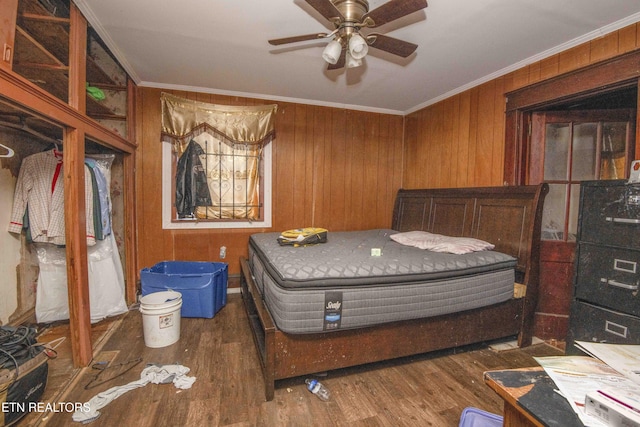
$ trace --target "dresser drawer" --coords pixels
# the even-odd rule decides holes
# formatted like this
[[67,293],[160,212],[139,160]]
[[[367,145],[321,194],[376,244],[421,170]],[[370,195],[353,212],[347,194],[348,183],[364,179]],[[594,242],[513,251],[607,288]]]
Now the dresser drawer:
[[575,284],[575,294],[576,298],[615,310],[638,316],[640,316],[640,299],[638,292],[640,285],[640,251],[595,245],[586,243],[579,243],[577,251],[577,274]]
[[625,181],[588,181],[581,184],[580,234],[578,239],[583,242],[589,242],[640,249],[640,185],[627,185]]
[[640,344],[640,318],[599,307],[579,301],[574,301],[571,308],[569,333],[567,339],[567,353],[575,355],[575,351],[571,351],[568,349],[573,347],[574,341],[605,342],[616,344]]

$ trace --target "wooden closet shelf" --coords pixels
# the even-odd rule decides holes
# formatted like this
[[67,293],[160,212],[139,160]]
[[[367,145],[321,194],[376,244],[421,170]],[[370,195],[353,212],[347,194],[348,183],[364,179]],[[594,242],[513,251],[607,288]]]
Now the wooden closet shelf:
[[51,94],[67,103],[68,101],[68,97],[69,85],[67,72],[61,69],[57,69],[40,67],[23,67],[18,64],[14,64],[13,70],[18,74],[32,82]]
[[129,89],[125,86],[124,86],[116,84],[111,84],[92,81],[87,80],[88,85],[98,87],[102,89],[118,91],[126,91]]
[[65,65],[45,64],[41,63],[19,62],[15,62],[14,65],[14,70],[19,69],[29,68],[40,69],[44,69],[60,71],[67,73],[69,69],[69,67]]
[[26,12],[21,14],[20,18],[27,20],[31,20],[36,21],[63,24],[69,25],[71,20],[67,17],[60,17],[44,15],[33,13]]
[[93,119],[102,120],[111,120],[122,121],[126,121],[126,116],[117,115],[111,114],[93,113],[89,111],[89,105],[87,108],[87,115],[93,118]]

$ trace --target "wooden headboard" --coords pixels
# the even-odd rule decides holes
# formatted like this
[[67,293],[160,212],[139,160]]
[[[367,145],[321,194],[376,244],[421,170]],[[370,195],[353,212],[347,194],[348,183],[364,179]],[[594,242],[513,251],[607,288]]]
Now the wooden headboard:
[[454,236],[472,237],[487,241],[495,245],[495,250],[514,256],[518,259],[517,271],[525,275],[532,262],[539,263],[539,245],[543,200],[548,191],[547,183],[533,186],[512,186],[467,188],[398,190],[393,216],[392,229],[399,231],[423,230],[433,233]]

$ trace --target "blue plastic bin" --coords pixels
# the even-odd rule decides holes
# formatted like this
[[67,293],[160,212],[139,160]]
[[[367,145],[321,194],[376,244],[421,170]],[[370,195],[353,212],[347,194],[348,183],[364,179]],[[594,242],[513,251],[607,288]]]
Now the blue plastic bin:
[[503,427],[503,418],[502,416],[491,413],[472,407],[468,407],[463,410],[460,421],[459,427]]
[[181,317],[213,318],[216,313],[226,304],[227,294],[228,264],[224,263],[213,262],[163,261],[151,267],[142,269],[140,274],[142,291],[142,295],[168,290],[173,290],[182,293],[182,300]]

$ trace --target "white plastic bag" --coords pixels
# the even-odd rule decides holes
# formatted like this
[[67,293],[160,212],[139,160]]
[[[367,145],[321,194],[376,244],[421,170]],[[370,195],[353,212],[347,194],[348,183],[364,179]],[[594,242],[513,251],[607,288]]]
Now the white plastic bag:
[[[105,240],[97,241],[96,245],[88,248],[88,272],[91,322],[95,323],[107,317],[124,313],[128,310],[124,295],[124,276],[115,241],[115,237],[111,234]],[[37,287],[35,313],[37,323],[48,323],[56,321],[69,319],[66,265],[66,253],[64,248],[60,248],[52,245],[40,244],[37,249],[40,270]]]
[[69,318],[67,285],[66,262],[66,254],[64,249],[53,245],[43,244],[35,244],[39,262],[39,271],[36,295],[35,315],[37,323],[48,323]]

